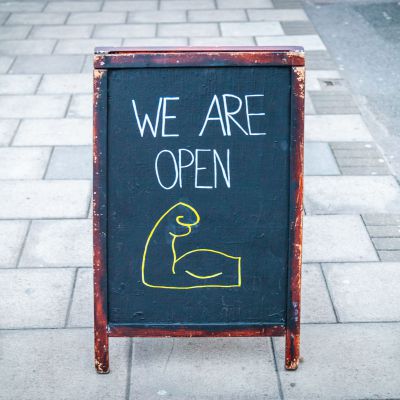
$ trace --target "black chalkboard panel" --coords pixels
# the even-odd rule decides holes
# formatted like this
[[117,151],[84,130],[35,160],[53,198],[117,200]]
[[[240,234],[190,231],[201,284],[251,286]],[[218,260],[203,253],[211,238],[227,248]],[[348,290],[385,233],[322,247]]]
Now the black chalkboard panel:
[[[95,308],[98,370],[103,373],[108,362],[100,345],[104,340],[104,326],[108,336],[279,335],[293,333],[292,348],[298,337],[301,248],[302,139],[304,85],[303,57],[301,49],[250,49],[234,50],[172,49],[149,50],[101,49],[95,58],[95,145],[94,168]],[[297,363],[293,348],[288,360]]]

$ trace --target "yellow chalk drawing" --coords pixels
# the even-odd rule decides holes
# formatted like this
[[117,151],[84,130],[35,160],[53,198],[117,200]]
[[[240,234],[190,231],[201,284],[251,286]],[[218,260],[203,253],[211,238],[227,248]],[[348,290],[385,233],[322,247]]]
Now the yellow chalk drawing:
[[[176,250],[176,239],[188,236],[192,233],[192,228],[200,222],[200,216],[195,208],[183,202],[179,202],[167,210],[158,220],[150,232],[145,245],[141,266],[142,282],[147,286],[152,288],[181,290],[185,289],[208,288],[212,287],[217,288],[229,288],[241,286],[241,257],[233,256],[220,251],[206,248],[199,248],[186,252],[178,257]],[[178,233],[168,232],[171,238],[170,245],[171,256],[170,260],[153,260],[153,265],[148,259],[149,248],[153,245],[157,248],[160,244],[154,240],[154,235],[161,229],[158,229],[161,223],[176,210],[179,214],[179,210],[190,211],[194,217],[194,222],[184,222],[185,216],[183,215],[177,215],[175,219],[178,228],[182,227],[188,230],[182,233]],[[208,267],[213,265],[218,257],[218,265],[224,270],[206,275],[199,274],[190,269],[195,267],[193,257],[198,261],[200,256],[208,258]],[[157,283],[149,283],[149,273],[145,273],[152,269],[158,268],[160,272],[154,279],[161,281]],[[161,282],[164,280],[168,282]]]

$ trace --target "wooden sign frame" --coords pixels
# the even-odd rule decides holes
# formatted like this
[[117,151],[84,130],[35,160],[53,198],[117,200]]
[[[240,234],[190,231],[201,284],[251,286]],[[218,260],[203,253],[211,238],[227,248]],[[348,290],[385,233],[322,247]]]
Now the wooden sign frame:
[[[252,336],[286,336],[285,368],[293,371],[298,367],[300,348],[300,297],[301,287],[303,192],[304,105],[304,54],[302,47],[225,47],[207,48],[191,47],[189,48],[96,48],[94,58],[94,98],[93,213],[94,261],[94,324],[95,346],[95,365],[98,373],[109,373],[109,337],[180,337],[227,336],[231,337]],[[108,322],[107,281],[107,120],[107,74],[109,69],[157,67],[173,67],[180,68],[192,66],[213,67],[238,66],[282,66],[291,68],[290,182],[288,272],[288,288],[286,308],[286,325],[250,327],[193,330],[186,327],[145,326],[140,328],[129,326],[114,326]]]

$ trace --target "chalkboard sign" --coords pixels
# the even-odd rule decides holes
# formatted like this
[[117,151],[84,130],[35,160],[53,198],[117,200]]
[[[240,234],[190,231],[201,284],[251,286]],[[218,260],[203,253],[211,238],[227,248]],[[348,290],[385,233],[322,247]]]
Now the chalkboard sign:
[[299,357],[300,289],[302,214],[304,62],[303,48],[252,48],[174,48],[130,49],[98,48],[94,58],[94,253],[95,333],[96,369],[101,373],[109,372],[108,336],[286,336],[286,369],[296,369]]

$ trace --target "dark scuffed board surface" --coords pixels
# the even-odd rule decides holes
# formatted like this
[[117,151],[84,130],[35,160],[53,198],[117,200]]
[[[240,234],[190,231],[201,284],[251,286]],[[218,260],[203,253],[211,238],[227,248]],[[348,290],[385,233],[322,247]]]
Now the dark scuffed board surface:
[[[291,67],[194,67],[190,68],[156,68],[109,70],[108,75],[108,275],[108,320],[110,324],[133,324],[138,326],[175,324],[197,326],[210,324],[239,325],[285,325],[288,287],[290,130]],[[197,248],[214,249],[233,256],[241,257],[241,287],[215,287],[181,290],[153,288],[142,283],[142,259],[147,239],[155,223],[166,211],[179,202],[187,204],[194,208],[202,219],[192,228],[191,234],[176,241],[176,250],[181,254]],[[178,184],[170,190],[163,189],[158,183],[154,167],[156,155],[162,150],[167,149],[177,156],[178,150],[184,148],[193,152],[197,149],[215,149],[224,161],[228,148],[230,152],[230,188],[226,187],[222,175],[218,174],[218,187],[213,189],[194,189],[195,175],[193,166],[183,170],[181,189]],[[200,138],[199,133],[214,95],[232,94],[242,99],[249,94],[265,94],[256,104],[267,114],[265,118],[252,118],[252,132],[268,132],[263,136],[246,136],[232,123],[232,136],[223,136],[219,122],[210,123]],[[167,133],[179,133],[179,137],[153,137],[147,129],[142,139],[136,123],[131,100],[136,100],[139,111],[149,113],[154,121],[159,97],[179,97],[179,101],[168,102],[168,113],[177,117],[167,121]],[[146,261],[158,271],[171,265],[170,231],[174,229],[175,213],[160,224],[147,253]],[[195,267],[198,275],[205,275],[221,270],[230,283],[235,280],[233,267],[231,277],[229,264],[235,260],[200,253]],[[199,162],[208,170],[202,170],[198,177],[200,185],[213,185],[214,171],[212,152],[201,152]],[[166,157],[160,168],[165,182],[171,183],[174,179],[174,170]],[[172,278],[177,286],[184,286],[187,275],[178,274]],[[243,110],[235,116],[242,126],[246,126],[246,116]],[[187,213],[185,221],[193,222],[193,215]],[[157,279],[157,272],[152,275],[149,267],[149,279]]]

